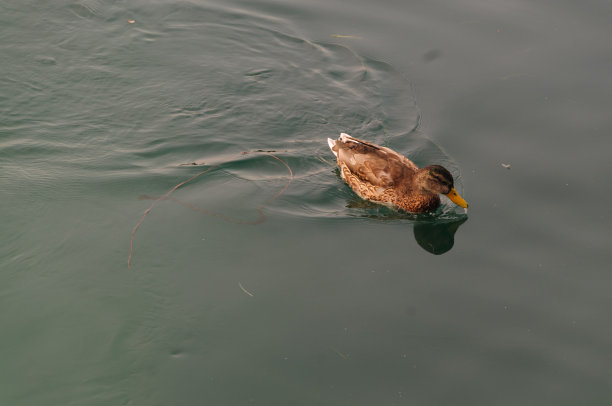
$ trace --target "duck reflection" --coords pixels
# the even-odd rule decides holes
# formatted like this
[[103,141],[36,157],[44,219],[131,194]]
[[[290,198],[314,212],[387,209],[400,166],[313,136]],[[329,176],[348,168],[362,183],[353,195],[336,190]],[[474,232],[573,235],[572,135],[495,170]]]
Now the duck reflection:
[[452,218],[436,218],[428,214],[424,214],[402,213],[392,209],[367,201],[360,199],[353,199],[348,202],[346,208],[366,209],[367,213],[360,216],[380,220],[395,220],[402,219],[413,220],[413,232],[418,245],[428,252],[435,255],[441,255],[449,251],[453,248],[455,235],[460,226],[468,220],[467,215],[458,215]]
[[415,238],[418,244],[427,251],[435,255],[441,255],[451,250],[454,244],[454,236],[459,227],[467,220],[467,216],[462,217],[464,218],[434,223],[435,222],[427,223],[424,222],[415,224],[413,229]]

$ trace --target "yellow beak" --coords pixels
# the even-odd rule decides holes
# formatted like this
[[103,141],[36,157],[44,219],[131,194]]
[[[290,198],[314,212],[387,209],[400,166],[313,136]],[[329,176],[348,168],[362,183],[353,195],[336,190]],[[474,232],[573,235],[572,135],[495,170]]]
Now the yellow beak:
[[463,208],[467,208],[468,207],[468,203],[459,195],[453,187],[448,194],[444,195],[446,196],[453,202],[459,206]]

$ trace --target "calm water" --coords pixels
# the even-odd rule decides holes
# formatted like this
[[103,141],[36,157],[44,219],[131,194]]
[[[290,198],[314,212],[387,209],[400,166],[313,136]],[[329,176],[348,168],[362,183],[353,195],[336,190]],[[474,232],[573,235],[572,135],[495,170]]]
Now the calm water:
[[[612,401],[611,249],[610,184],[612,57],[610,49],[612,6],[609,2],[525,1],[249,1],[85,1],[5,2],[0,5],[0,223],[0,405],[603,405]],[[470,207],[469,216],[447,203],[434,215],[410,216],[361,202],[339,178],[325,140],[341,131],[395,148],[420,164],[441,163],[450,169]],[[219,165],[176,191],[150,211],[135,235],[131,270],[127,266],[132,231],[154,198],[213,165]]]

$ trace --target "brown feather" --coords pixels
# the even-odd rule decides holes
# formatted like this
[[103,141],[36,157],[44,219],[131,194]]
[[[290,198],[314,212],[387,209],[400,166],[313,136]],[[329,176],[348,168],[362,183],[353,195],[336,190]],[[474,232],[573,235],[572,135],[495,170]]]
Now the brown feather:
[[397,207],[410,212],[422,212],[434,210],[440,205],[439,194],[425,188],[422,172],[412,161],[400,154],[388,148],[380,146],[344,134],[336,141],[330,140],[330,147],[337,156],[337,161],[342,177],[353,190],[363,199]]

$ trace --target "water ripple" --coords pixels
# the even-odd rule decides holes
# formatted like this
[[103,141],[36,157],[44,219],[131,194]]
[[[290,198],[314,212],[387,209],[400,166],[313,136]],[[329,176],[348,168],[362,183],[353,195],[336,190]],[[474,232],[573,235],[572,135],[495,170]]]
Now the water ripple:
[[[151,195],[191,176],[184,163],[222,163],[227,180],[221,186],[215,185],[215,194],[231,200],[250,200],[253,187],[246,187],[245,181],[256,183],[261,199],[273,195],[286,176],[286,169],[263,156],[239,156],[245,151],[269,150],[289,164],[296,178],[285,194],[265,210],[298,217],[353,217],[358,210],[350,207],[354,194],[339,180],[325,139],[345,132],[400,150],[420,164],[441,163],[458,172],[446,154],[418,131],[419,114],[410,82],[387,63],[360,55],[346,46],[331,42],[315,42],[296,34],[290,24],[281,19],[240,10],[187,3],[176,5],[151,4],[157,19],[147,20],[144,10],[133,9],[134,15],[143,15],[132,23],[120,19],[113,8],[106,9],[98,1],[81,1],[69,9],[105,35],[93,47],[72,34],[80,22],[69,28],[71,35],[57,37],[58,48],[37,54],[40,63],[32,74],[12,76],[9,83],[23,88],[28,95],[20,99],[20,111],[40,111],[41,106],[58,119],[55,123],[13,121],[9,125],[15,135],[0,143],[0,154],[35,169],[48,170],[48,164],[35,159],[49,155],[66,157],[53,165],[67,169],[59,177],[86,179],[91,183],[123,182],[150,185]],[[214,186],[205,177],[189,187],[205,192]],[[26,182],[28,173],[14,172]]]

